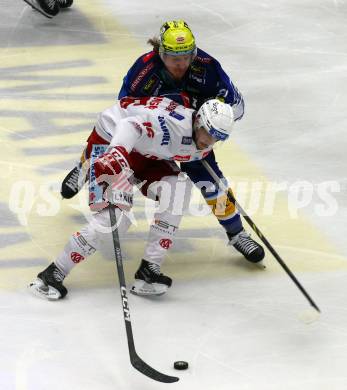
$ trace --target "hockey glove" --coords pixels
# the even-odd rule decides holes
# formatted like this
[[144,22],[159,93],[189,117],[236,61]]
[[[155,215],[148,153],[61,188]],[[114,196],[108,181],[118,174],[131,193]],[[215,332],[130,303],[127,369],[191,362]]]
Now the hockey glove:
[[[121,146],[116,146],[96,159],[94,163],[94,169],[96,182],[103,187],[103,201],[117,206],[122,209],[129,209],[132,207],[133,201],[132,185],[131,180],[133,172],[130,167],[128,160],[129,156],[125,148]],[[101,203],[101,208],[105,207],[105,203]]]
[[110,184],[116,182],[119,174],[124,170],[130,170],[129,162],[128,161],[129,155],[124,147],[120,146],[116,146],[109,151],[105,153],[95,160],[94,167],[96,180],[99,185],[103,183]]

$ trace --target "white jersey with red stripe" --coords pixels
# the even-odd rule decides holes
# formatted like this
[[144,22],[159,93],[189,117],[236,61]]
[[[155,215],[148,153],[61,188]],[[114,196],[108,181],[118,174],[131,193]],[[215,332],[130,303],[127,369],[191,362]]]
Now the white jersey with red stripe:
[[193,139],[193,131],[192,120],[194,110],[185,107],[165,97],[127,98],[122,99],[99,115],[97,124],[95,128],[98,134],[108,142],[112,146],[120,145],[126,148],[128,152],[135,151],[148,158],[181,161],[190,161],[199,160],[205,157],[211,151],[212,146],[202,150],[197,149],[196,145]]

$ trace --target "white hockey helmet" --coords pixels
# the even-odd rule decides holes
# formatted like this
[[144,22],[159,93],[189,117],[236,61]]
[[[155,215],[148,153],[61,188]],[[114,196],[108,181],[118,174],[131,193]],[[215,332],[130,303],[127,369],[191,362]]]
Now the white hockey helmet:
[[226,104],[217,99],[212,99],[205,102],[200,108],[197,113],[195,125],[195,128],[204,127],[208,133],[216,139],[223,141],[227,140],[233,128],[234,121],[234,117],[232,107],[228,104]]

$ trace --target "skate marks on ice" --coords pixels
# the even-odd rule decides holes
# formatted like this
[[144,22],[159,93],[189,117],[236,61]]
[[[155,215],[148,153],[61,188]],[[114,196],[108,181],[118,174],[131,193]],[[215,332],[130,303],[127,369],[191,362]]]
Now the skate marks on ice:
[[[34,10],[28,5],[21,1],[12,1],[8,10],[5,4],[2,8],[2,15],[4,15],[9,26],[16,25],[16,29],[4,28],[2,30],[0,48],[9,46],[14,48],[67,45],[78,45],[88,42],[88,44],[104,44],[107,40],[104,34],[100,32],[89,15],[80,8],[78,3],[71,8],[63,10],[56,16],[52,19],[47,19]],[[88,4],[88,8],[94,8],[94,3],[91,5]],[[55,39],[51,38],[54,33]]]

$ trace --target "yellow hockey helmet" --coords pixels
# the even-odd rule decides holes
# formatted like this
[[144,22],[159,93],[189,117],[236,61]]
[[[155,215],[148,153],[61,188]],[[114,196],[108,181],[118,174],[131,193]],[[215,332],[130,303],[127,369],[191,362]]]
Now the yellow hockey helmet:
[[186,22],[182,20],[172,20],[164,23],[160,30],[160,41],[159,52],[160,54],[177,55],[185,55],[190,54],[194,56],[196,55],[196,48],[195,39],[193,34]]

